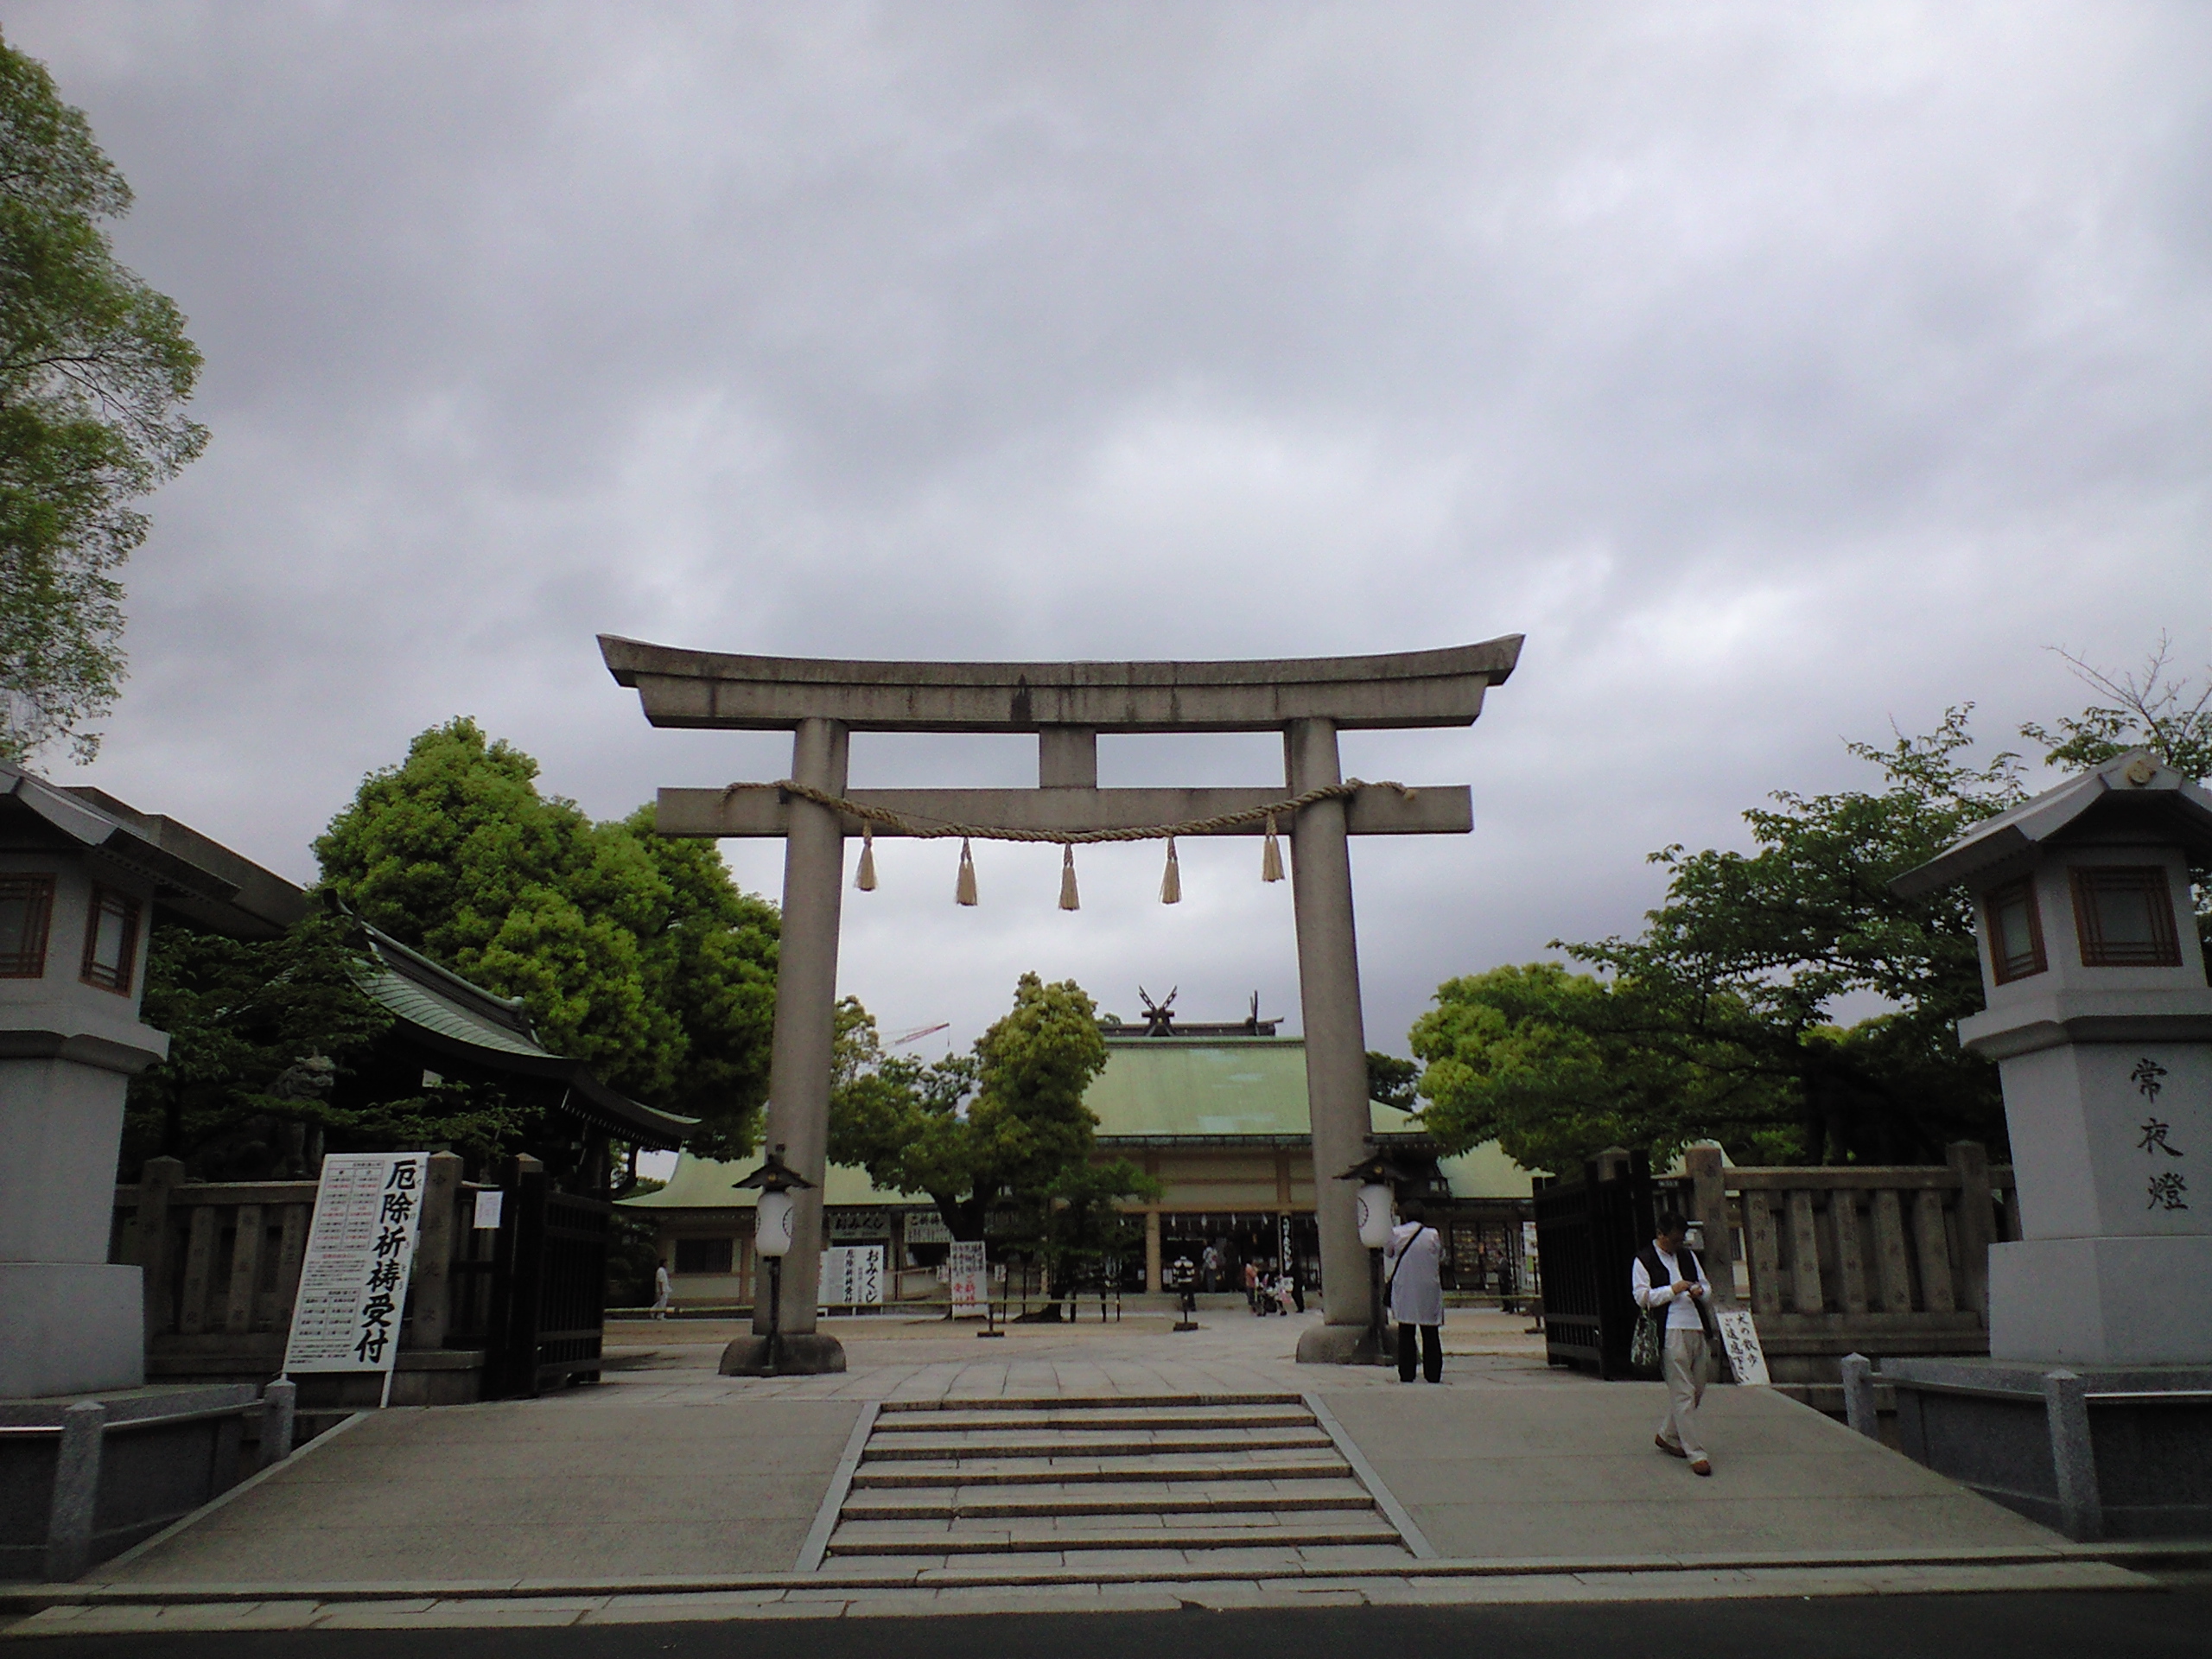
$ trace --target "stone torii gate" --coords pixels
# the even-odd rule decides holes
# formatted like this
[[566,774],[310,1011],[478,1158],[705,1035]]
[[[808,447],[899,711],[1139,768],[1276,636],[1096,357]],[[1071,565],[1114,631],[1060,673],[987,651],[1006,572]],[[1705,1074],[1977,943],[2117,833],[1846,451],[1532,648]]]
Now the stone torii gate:
[[[798,1192],[784,1301],[783,1370],[842,1370],[841,1345],[814,1332],[845,836],[858,833],[959,835],[954,825],[990,825],[1050,840],[1122,831],[1288,836],[1327,1324],[1300,1342],[1300,1358],[1344,1363],[1360,1357],[1370,1314],[1370,1287],[1350,1185],[1330,1179],[1363,1159],[1370,1125],[1348,836],[1468,833],[1471,793],[1465,785],[1409,790],[1343,779],[1337,737],[1341,730],[1467,726],[1479,715],[1484,691],[1513,671],[1522,639],[1514,634],[1475,645],[1378,656],[1254,662],[980,664],[849,662],[700,652],[601,635],[602,657],[617,683],[636,690],[654,727],[794,732],[791,773],[779,785],[660,790],[656,828],[664,836],[785,838],[787,850],[766,1138],[812,1186]],[[1040,745],[1037,790],[847,790],[849,736],[851,732],[1036,733]],[[1097,734],[1281,731],[1288,796],[1264,788],[1098,788]],[[765,1275],[756,1297],[755,1338],[732,1343],[723,1370],[757,1370],[766,1330]]]

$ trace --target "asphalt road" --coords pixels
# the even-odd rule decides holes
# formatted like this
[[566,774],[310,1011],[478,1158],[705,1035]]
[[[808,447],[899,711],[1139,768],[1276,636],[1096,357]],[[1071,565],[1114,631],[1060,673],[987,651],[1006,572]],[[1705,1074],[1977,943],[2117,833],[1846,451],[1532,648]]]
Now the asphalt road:
[[1348,1656],[1408,1656],[1410,1659],[1589,1659],[1605,1654],[1654,1655],[1664,1659],[2126,1659],[2212,1656],[2212,1585],[2193,1584],[2148,1593],[1868,1597],[1777,1601],[1149,1613],[1027,1615],[560,1627],[543,1630],[465,1629],[39,1638],[18,1649],[23,1659],[1348,1659]]

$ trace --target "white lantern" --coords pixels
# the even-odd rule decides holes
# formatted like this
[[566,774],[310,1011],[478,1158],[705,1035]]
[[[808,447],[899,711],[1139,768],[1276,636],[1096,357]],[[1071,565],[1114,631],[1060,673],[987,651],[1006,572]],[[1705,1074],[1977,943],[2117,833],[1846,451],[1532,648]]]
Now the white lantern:
[[1376,1184],[1364,1185],[1358,1189],[1357,1198],[1357,1231],[1360,1242],[1365,1248],[1380,1249],[1388,1243],[1392,1228],[1392,1194],[1389,1186]]
[[762,1192],[756,1206],[754,1246],[759,1255],[780,1258],[789,1252],[794,1242],[794,1202],[789,1192]]

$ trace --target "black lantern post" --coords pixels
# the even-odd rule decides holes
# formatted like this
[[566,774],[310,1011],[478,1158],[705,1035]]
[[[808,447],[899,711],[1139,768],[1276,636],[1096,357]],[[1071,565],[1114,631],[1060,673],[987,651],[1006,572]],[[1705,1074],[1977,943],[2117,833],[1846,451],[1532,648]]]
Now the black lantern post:
[[759,1189],[760,1195],[756,1205],[754,1245],[757,1253],[767,1260],[771,1287],[771,1316],[766,1353],[766,1371],[774,1375],[780,1359],[780,1262],[794,1243],[792,1192],[810,1189],[816,1185],[789,1168],[783,1160],[784,1145],[780,1143],[766,1155],[762,1166],[734,1184],[734,1189]]

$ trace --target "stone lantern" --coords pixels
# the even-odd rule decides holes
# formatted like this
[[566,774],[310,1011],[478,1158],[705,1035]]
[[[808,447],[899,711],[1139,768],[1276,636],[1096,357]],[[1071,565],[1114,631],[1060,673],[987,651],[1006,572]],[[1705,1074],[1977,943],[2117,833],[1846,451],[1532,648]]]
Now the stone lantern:
[[0,762],[0,1401],[133,1388],[145,1382],[142,1270],[109,1262],[118,1148],[129,1079],[167,1055],[169,1038],[140,1019],[149,926],[156,905],[238,937],[270,937],[304,907],[297,892],[259,868],[169,819],[143,815],[92,791],[63,790]]
[[[2212,1517],[2212,1491],[2190,1493],[2176,1469],[2212,1470],[2202,1413],[2158,1402],[2212,1385],[2212,997],[2191,901],[2190,867],[2212,857],[2212,793],[2139,750],[2006,810],[1892,886],[1907,898],[1962,881],[1973,892],[1986,1009],[1959,1022],[1961,1044],[1999,1065],[2018,1202],[2018,1238],[1990,1249],[1988,1361],[1885,1360],[1880,1376],[1898,1386],[1901,1439],[1914,1455],[2077,1535],[2173,1531]],[[2045,1408],[2051,1461],[2021,1465],[2018,1434],[1997,1427],[2012,1394]]]

